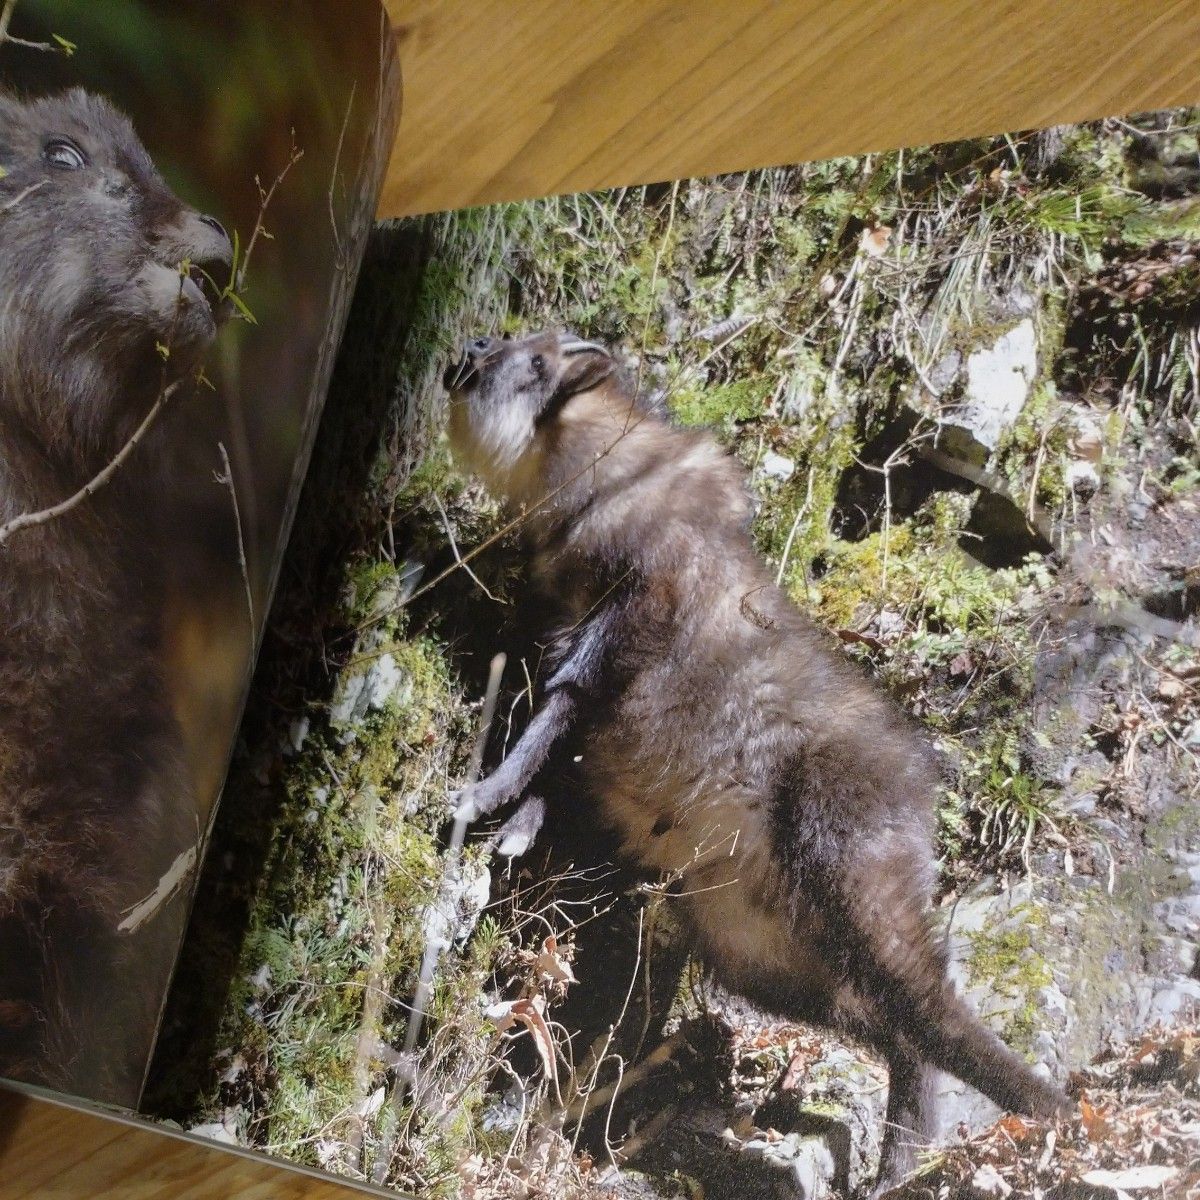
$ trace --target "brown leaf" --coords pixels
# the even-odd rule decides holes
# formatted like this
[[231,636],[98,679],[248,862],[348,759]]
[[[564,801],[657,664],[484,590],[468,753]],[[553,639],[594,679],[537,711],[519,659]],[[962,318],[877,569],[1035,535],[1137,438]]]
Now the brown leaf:
[[544,1017],[545,999],[539,995],[496,1003],[486,1010],[486,1015],[501,1032],[508,1030],[519,1022],[530,1032],[547,1076],[554,1082],[556,1090],[558,1086],[555,1047],[549,1027]]
[[874,650],[880,650],[884,648],[884,644],[878,637],[848,628],[840,628],[835,631],[836,636],[844,642],[863,644]]
[[1002,1130],[1015,1142],[1020,1143],[1039,1131],[1037,1127],[1016,1114],[1006,1114],[998,1123],[998,1127]]
[[749,1114],[742,1114],[734,1124],[729,1127],[732,1134],[738,1139],[743,1141],[749,1139],[756,1133],[757,1129],[752,1118]]
[[535,961],[535,968],[538,975],[552,982],[565,984],[578,982],[565,956],[559,952],[556,938],[552,933],[544,941],[540,952]]
[[1086,1098],[1081,1096],[1079,1103],[1081,1118],[1081,1125],[1090,1142],[1104,1141],[1111,1131],[1111,1123],[1108,1110],[1101,1107],[1093,1106]]
[[794,1054],[791,1059],[779,1086],[782,1092],[794,1091],[798,1089],[806,1074],[806,1057],[802,1054]]
[[885,254],[889,246],[892,228],[885,225],[876,225],[864,229],[860,241],[860,249],[870,257],[879,258]]

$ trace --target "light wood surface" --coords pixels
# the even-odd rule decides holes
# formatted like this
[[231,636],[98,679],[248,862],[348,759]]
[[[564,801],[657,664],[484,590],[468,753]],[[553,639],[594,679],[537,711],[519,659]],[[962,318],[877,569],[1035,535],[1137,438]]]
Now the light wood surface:
[[129,1118],[99,1113],[58,1099],[23,1093],[0,1086],[0,1200],[352,1200],[356,1197],[394,1195],[373,1189],[350,1188],[326,1177],[182,1135]]
[[405,95],[398,141],[380,211],[398,215],[534,196],[724,172],[1200,102],[1200,3],[1191,0],[549,0],[384,0],[399,33]]

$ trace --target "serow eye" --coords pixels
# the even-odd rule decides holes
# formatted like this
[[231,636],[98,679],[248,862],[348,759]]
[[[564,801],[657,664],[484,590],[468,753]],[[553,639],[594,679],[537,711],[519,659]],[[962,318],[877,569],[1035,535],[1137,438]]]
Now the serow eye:
[[43,151],[43,157],[46,162],[58,168],[70,170],[78,170],[87,165],[87,160],[82,151],[70,140],[66,138],[54,138],[47,142]]
[[542,355],[536,354],[531,359],[531,366],[534,372],[540,375],[544,372],[545,366],[545,360]]

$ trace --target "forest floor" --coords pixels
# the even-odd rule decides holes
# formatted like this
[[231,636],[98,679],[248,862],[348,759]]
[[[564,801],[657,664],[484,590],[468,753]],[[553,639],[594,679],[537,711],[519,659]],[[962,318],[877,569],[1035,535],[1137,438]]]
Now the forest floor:
[[[938,914],[963,992],[1012,1046],[1085,1089],[1079,1118],[1056,1131],[998,1114],[961,1090],[943,1094],[943,1147],[906,1195],[1195,1194],[1200,840],[1200,451],[1200,154],[1192,111],[431,218],[380,230],[361,282],[147,1098],[149,1111],[220,1138],[430,1196],[573,1196],[598,1188],[630,1196],[816,1196],[861,1187],[872,1171],[886,1075],[861,1052],[756,1012],[711,987],[674,932],[664,888],[616,869],[594,830],[550,825],[534,853],[507,868],[480,835],[460,855],[447,845],[448,794],[467,776],[491,655],[509,658],[489,761],[526,717],[537,649],[522,622],[518,538],[480,487],[454,474],[443,439],[441,371],[467,333],[566,327],[627,352],[631,369],[681,423],[710,426],[744,466],[756,506],[753,539],[794,601],[926,728],[941,757]],[[423,1039],[405,1048],[422,961],[438,963]]]

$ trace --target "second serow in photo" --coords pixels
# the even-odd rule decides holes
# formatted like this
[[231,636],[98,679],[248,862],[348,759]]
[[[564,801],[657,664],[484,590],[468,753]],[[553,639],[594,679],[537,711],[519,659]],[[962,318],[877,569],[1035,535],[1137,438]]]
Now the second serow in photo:
[[832,1027],[877,1048],[889,1064],[889,1095],[876,1192],[900,1182],[933,1131],[929,1068],[948,1070],[1010,1110],[1048,1118],[1070,1107],[1065,1095],[1016,1056],[968,1010],[947,979],[947,958],[929,923],[934,877],[933,826],[937,779],[925,743],[891,701],[834,651],[775,583],[749,540],[750,502],[740,469],[708,432],[678,428],[643,400],[605,347],[549,331],[514,340],[479,337],[467,342],[461,362],[449,369],[451,443],[459,459],[524,516],[533,580],[549,601],[548,668],[539,707],[499,768],[465,792],[462,811],[473,817],[519,801],[513,826],[535,823],[543,803],[539,776],[571,764],[598,822],[616,829],[624,854],[642,868],[672,877],[697,950],[722,983],[779,1016]]

